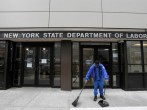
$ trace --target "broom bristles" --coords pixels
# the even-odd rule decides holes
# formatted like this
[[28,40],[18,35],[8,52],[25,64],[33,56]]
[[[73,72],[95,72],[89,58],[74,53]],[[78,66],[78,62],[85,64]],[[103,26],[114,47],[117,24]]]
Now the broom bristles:
[[71,104],[75,107],[76,107],[78,102],[79,96],[78,96],[74,102]]
[[76,99],[72,104],[75,108],[76,107],[78,102],[78,100],[86,84],[87,83],[85,83],[79,95]]

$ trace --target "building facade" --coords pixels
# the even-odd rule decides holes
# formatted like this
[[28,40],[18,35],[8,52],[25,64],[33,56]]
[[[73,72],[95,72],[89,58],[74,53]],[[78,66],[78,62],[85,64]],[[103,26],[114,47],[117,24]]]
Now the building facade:
[[[22,87],[26,86],[41,87],[58,87],[64,90],[69,90],[81,88],[83,87],[85,75],[88,69],[96,59],[100,59],[106,68],[109,76],[108,88],[121,88],[125,90],[147,90],[147,15],[147,0],[12,0],[0,0],[0,89],[6,89],[12,87]],[[86,87],[89,88],[93,87],[93,81],[91,77]]]

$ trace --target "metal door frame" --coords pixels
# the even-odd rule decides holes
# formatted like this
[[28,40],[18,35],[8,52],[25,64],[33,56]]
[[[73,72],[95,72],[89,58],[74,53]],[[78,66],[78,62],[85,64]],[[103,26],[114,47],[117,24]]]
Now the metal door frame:
[[[21,82],[21,86],[27,86],[38,87],[42,87],[44,86],[49,87],[53,87],[54,80],[53,75],[54,77],[53,72],[54,61],[53,58],[53,43],[22,43],[23,47],[22,48],[23,52],[22,50],[22,69]],[[51,59],[50,64],[50,74],[51,72],[49,80],[50,81],[48,85],[43,85],[39,84],[39,56],[38,52],[39,54],[39,48],[41,47],[49,47],[50,49],[50,61]],[[36,51],[35,50],[35,54],[36,52],[35,61],[36,59],[35,64],[37,67],[35,70],[35,77],[34,81],[35,80],[34,84],[24,84],[24,70],[23,72],[24,68],[24,60],[25,54],[24,56],[25,52],[25,47],[34,47]]]
[[[84,87],[83,86],[83,48],[93,48],[94,50],[94,55],[95,53],[94,58],[95,61],[96,57],[98,48],[99,49],[104,49],[102,48],[109,49],[109,59],[110,71],[109,75],[110,73],[109,78],[110,76],[110,82],[109,80],[110,84],[108,87],[113,88],[112,85],[113,85],[112,82],[113,84],[112,79],[112,46],[110,45],[81,45],[80,48],[80,74],[81,72],[80,77],[80,88]],[[94,88],[90,86],[88,87],[86,88]]]

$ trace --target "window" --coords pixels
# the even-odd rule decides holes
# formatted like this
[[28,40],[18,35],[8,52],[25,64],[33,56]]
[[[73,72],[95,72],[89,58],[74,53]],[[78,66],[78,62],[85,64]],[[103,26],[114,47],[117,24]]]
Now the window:
[[21,75],[22,63],[22,59],[21,55],[22,45],[21,43],[16,43],[15,55],[14,56],[15,58],[14,63],[14,67],[13,80],[13,86],[20,86],[20,81],[21,83],[20,79],[21,81]]
[[144,41],[143,44],[144,57],[144,64],[145,72],[147,72],[147,41]]
[[5,65],[4,67],[5,63],[5,56],[6,48],[5,50],[6,42],[2,41],[0,41],[0,89],[2,87],[4,82],[3,83],[4,79],[3,80],[4,76],[4,72],[5,68],[4,69]]
[[128,68],[128,73],[135,73],[142,72],[142,68],[141,53],[141,42],[139,41],[127,41],[127,54]]
[[58,43],[58,42],[54,44],[54,49],[55,47],[54,54],[54,86],[60,86],[60,80],[61,70],[61,66],[60,55],[61,43]]
[[112,43],[112,54],[113,66],[113,70],[112,68],[113,72],[113,87],[119,87],[120,85],[120,75],[119,70],[118,57],[118,47],[117,43]]
[[74,42],[72,46],[72,51],[73,49],[72,56],[72,87],[77,87],[78,89],[79,85],[79,78],[80,80],[79,76],[80,78],[79,71],[79,43]]

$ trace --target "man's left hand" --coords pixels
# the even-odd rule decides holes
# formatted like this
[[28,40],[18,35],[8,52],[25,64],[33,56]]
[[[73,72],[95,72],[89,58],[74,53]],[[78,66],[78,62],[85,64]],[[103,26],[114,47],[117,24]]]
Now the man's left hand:
[[104,80],[104,84],[107,85],[108,84],[108,80]]

